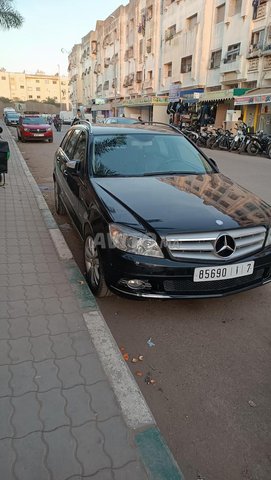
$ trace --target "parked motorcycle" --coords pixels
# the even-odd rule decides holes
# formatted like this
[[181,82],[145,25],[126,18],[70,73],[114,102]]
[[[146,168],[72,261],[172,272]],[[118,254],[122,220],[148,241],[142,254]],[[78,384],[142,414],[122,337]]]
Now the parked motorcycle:
[[271,137],[268,135],[263,133],[263,131],[259,131],[261,132],[257,132],[257,135],[253,135],[250,139],[249,143],[247,145],[247,152],[251,155],[255,156],[261,154],[267,154],[271,159]]

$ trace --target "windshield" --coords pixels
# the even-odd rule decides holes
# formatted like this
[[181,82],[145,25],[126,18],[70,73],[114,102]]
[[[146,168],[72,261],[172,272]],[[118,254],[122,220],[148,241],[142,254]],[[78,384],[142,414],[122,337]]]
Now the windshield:
[[94,137],[92,157],[93,176],[98,177],[127,176],[168,175],[173,174],[201,174],[214,172],[214,170],[200,152],[186,139],[180,135],[150,133],[146,134],[130,134],[101,135]]
[[45,119],[42,117],[27,117],[23,118],[23,124],[35,125],[39,125],[43,124],[43,125],[47,123]]
[[20,117],[20,114],[12,113],[8,113],[6,114],[8,118],[12,118],[17,119]]

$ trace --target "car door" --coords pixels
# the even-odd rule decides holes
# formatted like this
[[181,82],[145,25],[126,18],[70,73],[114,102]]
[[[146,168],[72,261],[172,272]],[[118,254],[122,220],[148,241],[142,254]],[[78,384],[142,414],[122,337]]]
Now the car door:
[[76,175],[70,175],[70,178],[68,178],[70,190],[76,199],[76,225],[80,233],[83,234],[83,229],[84,223],[86,216],[86,209],[83,201],[85,197],[88,186],[87,177],[86,173],[87,169],[88,131],[82,130],[77,141],[73,154],[73,160],[76,160],[78,162],[78,166]]
[[82,130],[78,127],[71,130],[65,138],[63,142],[59,148],[56,155],[56,170],[57,180],[59,184],[61,196],[70,216],[71,216],[77,227],[76,217],[76,213],[78,209],[78,196],[75,195],[74,180],[73,176],[69,173],[67,169],[67,165],[69,161],[73,160],[74,150],[80,134]]

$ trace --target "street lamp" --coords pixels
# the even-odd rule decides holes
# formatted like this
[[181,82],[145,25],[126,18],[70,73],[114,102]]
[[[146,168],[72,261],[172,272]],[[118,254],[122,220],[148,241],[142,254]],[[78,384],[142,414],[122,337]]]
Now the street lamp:
[[58,71],[59,87],[59,91],[60,107],[60,112],[61,110],[61,99],[62,101],[61,96],[61,85],[60,70],[60,64],[56,65],[58,66]]
[[[114,29],[114,38],[113,47],[114,65],[114,114],[116,117],[116,113],[117,109],[116,107],[117,89],[117,82],[116,63],[116,45],[115,47],[116,39],[116,29]],[[110,15],[110,19],[111,18],[116,21],[116,17],[114,15]]]

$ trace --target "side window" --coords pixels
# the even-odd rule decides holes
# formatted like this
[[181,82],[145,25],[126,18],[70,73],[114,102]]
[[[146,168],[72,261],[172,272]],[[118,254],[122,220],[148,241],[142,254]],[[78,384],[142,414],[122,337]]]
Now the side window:
[[69,160],[73,160],[73,154],[74,148],[78,139],[81,130],[79,129],[74,129],[69,137],[62,147],[64,152],[69,159]]
[[82,170],[84,163],[85,165],[87,150],[87,135],[85,131],[82,131],[79,137],[78,141],[76,145],[74,154],[73,155],[73,159],[75,160],[79,160],[81,163],[81,168]]

